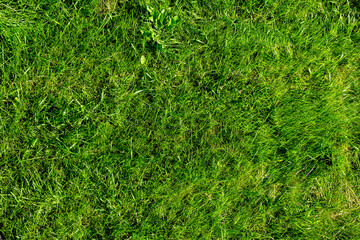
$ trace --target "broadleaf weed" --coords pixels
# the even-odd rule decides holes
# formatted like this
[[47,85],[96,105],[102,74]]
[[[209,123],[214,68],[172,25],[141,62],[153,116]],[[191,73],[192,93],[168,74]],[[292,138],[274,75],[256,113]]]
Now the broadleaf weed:
[[150,5],[146,5],[146,7],[148,14],[144,19],[143,25],[140,29],[143,39],[143,46],[147,45],[150,46],[156,46],[156,48],[164,49],[168,46],[174,43],[174,39],[171,39],[172,32],[177,25],[181,18],[177,15],[173,16],[172,8],[168,7],[163,8],[162,6],[157,7]]

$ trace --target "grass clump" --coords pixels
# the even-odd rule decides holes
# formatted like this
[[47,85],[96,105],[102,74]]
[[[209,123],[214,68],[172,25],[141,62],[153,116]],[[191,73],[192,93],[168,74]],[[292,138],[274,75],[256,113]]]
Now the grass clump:
[[355,1],[231,1],[136,1],[126,0],[62,1],[0,1],[0,237],[6,239],[39,239],[60,238],[83,239],[242,239],[285,239],[298,238],[321,239],[356,238],[359,234],[359,110],[359,9]]

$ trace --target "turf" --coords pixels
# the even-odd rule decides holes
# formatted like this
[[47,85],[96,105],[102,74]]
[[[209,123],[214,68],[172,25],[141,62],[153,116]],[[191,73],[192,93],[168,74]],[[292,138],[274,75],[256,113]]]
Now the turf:
[[169,0],[165,1],[125,0],[0,0],[0,239],[357,239],[360,235],[360,169],[359,154],[360,132],[360,36],[359,19],[360,7],[356,0],[246,0]]

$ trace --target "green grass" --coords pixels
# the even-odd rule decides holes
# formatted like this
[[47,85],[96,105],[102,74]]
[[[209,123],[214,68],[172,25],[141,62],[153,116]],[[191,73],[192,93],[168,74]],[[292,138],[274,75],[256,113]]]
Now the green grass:
[[192,0],[154,1],[146,0],[0,0],[0,239],[357,239],[360,235],[360,165],[359,156],[360,134],[360,36],[359,19],[360,7],[357,1],[335,0],[248,0]]

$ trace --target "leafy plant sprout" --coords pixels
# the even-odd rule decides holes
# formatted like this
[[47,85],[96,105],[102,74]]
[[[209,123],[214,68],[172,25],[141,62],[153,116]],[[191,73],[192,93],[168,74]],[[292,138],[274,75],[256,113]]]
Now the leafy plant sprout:
[[152,45],[156,45],[156,47],[160,49],[164,49],[167,45],[172,43],[163,36],[167,32],[171,32],[176,26],[180,19],[178,16],[172,16],[172,9],[169,7],[165,9],[158,9],[150,5],[146,5],[146,8],[149,15],[144,22],[145,26],[141,27],[140,30],[143,37],[143,47],[145,44]]

